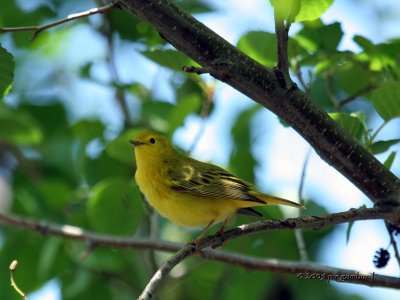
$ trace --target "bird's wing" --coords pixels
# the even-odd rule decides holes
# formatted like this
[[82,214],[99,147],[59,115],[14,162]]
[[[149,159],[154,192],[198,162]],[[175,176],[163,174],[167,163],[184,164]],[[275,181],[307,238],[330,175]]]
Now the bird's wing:
[[221,168],[213,165],[196,161],[190,159],[184,163],[172,164],[170,168],[168,168],[167,175],[170,180],[170,185],[171,189],[200,196],[215,198],[220,198],[236,200],[257,202],[265,204],[265,202],[250,193],[254,188],[253,186]]

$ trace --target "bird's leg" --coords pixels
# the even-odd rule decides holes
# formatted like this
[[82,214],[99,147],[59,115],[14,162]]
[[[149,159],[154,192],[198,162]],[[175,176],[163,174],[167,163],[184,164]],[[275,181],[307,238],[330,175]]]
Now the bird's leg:
[[216,234],[217,234],[221,236],[223,240],[221,244],[219,245],[212,246],[213,249],[217,247],[217,246],[221,246],[225,245],[225,240],[226,240],[224,232],[225,228],[226,225],[229,220],[229,217],[227,217],[224,221],[220,228],[219,229]]
[[212,225],[214,224],[215,220],[210,220],[210,221],[206,227],[203,230],[197,238],[193,241],[190,244],[194,245],[196,249],[196,252],[200,252],[200,248],[199,250],[198,246],[200,242],[203,238],[204,236]]

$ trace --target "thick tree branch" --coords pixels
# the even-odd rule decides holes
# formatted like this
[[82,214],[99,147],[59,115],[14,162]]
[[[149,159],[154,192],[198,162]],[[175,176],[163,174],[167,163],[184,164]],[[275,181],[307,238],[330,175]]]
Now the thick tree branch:
[[29,39],[32,41],[36,39],[39,34],[43,31],[48,29],[73,20],[89,16],[95,14],[99,13],[103,13],[119,5],[118,0],[108,4],[104,6],[97,8],[93,8],[83,12],[68,15],[66,18],[58,20],[54,22],[49,23],[39,26],[35,26],[13,27],[0,27],[0,33],[11,32],[34,31],[33,36]]
[[313,104],[309,98],[302,91],[295,87],[288,88],[281,85],[274,72],[258,63],[244,54],[190,15],[179,8],[169,0],[150,1],[146,0],[121,0],[122,7],[153,25],[158,32],[176,48],[186,54],[205,68],[211,68],[210,74],[216,78],[225,82],[273,112],[283,119],[305,138],[321,157],[345,176],[371,199],[375,203],[400,203],[400,180],[352,138],[345,133],[326,113]]

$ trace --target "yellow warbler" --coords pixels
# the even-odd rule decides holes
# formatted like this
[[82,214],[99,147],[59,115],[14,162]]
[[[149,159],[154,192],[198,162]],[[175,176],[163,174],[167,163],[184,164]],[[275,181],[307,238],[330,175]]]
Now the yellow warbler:
[[137,167],[135,177],[141,191],[146,197],[150,204],[162,215],[178,225],[189,226],[207,226],[198,239],[202,237],[210,226],[215,223],[224,221],[220,231],[222,231],[227,220],[236,213],[257,216],[263,216],[250,207],[256,206],[281,204],[300,208],[304,206],[291,201],[257,192],[254,186],[215,165],[198,161],[176,151],[166,137],[149,131],[144,131],[130,141],[135,147],[135,152]]

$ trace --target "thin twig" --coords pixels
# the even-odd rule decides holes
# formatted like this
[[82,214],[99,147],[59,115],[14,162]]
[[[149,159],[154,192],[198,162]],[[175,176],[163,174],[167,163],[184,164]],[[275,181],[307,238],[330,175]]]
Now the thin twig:
[[356,99],[360,96],[371,91],[375,89],[377,87],[373,84],[370,84],[351,95],[344,99],[339,102],[338,106],[339,110],[341,108],[352,101]]
[[376,274],[374,273],[365,273],[353,270],[340,269],[309,262],[296,262],[284,260],[272,259],[262,259],[240,254],[204,250],[201,257],[208,259],[223,262],[242,267],[248,270],[254,270],[275,272],[295,274],[299,280],[303,280],[314,279],[321,280],[342,282],[363,284],[370,286],[376,286],[396,288],[400,289],[400,278]]
[[205,122],[210,113],[212,102],[213,104],[215,88],[207,85],[204,82],[204,86],[203,89],[205,92],[205,99],[202,110],[200,114],[200,120],[199,129],[189,149],[189,153],[193,152],[198,142],[203,134],[205,130]]
[[[277,16],[277,12],[275,10],[274,20],[275,18],[275,28],[277,43],[277,69],[279,76],[277,78],[283,88],[288,88],[292,82],[289,73],[288,49],[288,34],[290,26],[289,22],[285,26],[285,21]],[[281,75],[284,78],[280,78]]]
[[[299,82],[305,93],[306,94],[309,96],[311,95],[311,90],[310,83],[308,84],[307,85],[302,75],[301,69],[296,65],[296,66],[293,71],[294,73],[297,77]],[[310,82],[312,82],[311,80]]]
[[187,66],[183,66],[182,68],[183,72],[190,73],[198,74],[198,75],[211,73],[213,70],[213,66],[207,67],[203,67]]
[[[300,256],[301,261],[305,262],[309,260],[309,259],[304,238],[302,231],[302,229],[295,229],[294,232]],[[306,155],[302,169],[299,186],[298,193],[299,204],[304,205],[303,191],[304,187],[306,171],[311,151],[309,150],[308,150]],[[303,212],[303,210],[299,210],[299,216],[302,216]]]
[[165,262],[163,264],[157,271],[153,276],[141,294],[138,298],[138,300],[147,300],[152,298],[155,293],[157,289],[161,283],[174,267],[186,258],[194,253],[195,246],[189,244],[184,247],[177,252]]
[[124,128],[127,128],[129,125],[130,117],[124,90],[121,86],[121,82],[119,74],[115,60],[115,53],[113,36],[111,30],[111,21],[109,17],[105,16],[104,20],[106,20],[104,28],[104,35],[107,41],[107,51],[108,51],[106,59],[112,80],[115,87],[115,98],[122,112],[124,119]]
[[13,260],[9,267],[10,275],[11,286],[15,289],[14,290],[26,300],[28,300],[28,298],[25,292],[20,289],[16,283],[15,279],[14,278],[14,272],[16,269],[18,265],[18,261],[17,260]]
[[0,33],[11,32],[34,31],[33,35],[30,39],[30,41],[34,41],[41,32],[49,28],[54,27],[67,22],[99,13],[103,13],[115,7],[119,7],[119,1],[114,1],[104,6],[96,8],[89,9],[89,10],[78,13],[68,15],[66,18],[58,20],[54,22],[48,23],[44,25],[38,26],[34,26],[12,27],[0,27]]
[[327,93],[328,97],[332,104],[335,109],[337,109],[339,106],[339,102],[334,91],[334,87],[333,86],[334,82],[332,74],[327,74],[326,78],[327,86]]

